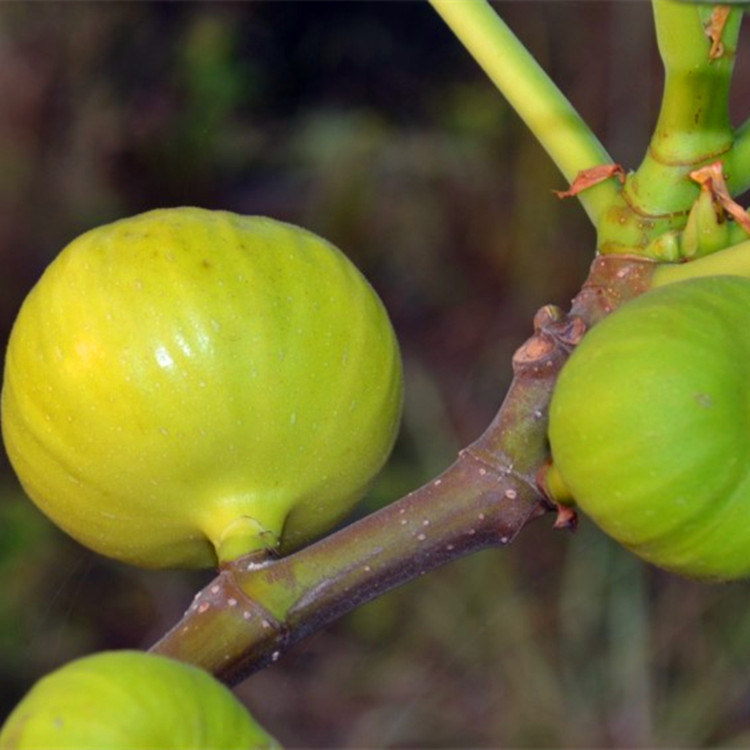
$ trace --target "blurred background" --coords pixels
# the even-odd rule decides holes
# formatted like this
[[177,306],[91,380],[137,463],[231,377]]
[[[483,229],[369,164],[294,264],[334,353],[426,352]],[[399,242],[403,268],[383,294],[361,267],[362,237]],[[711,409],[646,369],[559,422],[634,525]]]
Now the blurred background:
[[[435,476],[488,424],[509,384],[512,351],[530,334],[532,313],[545,302],[566,305],[582,281],[592,255],[594,235],[576,201],[559,202],[550,191],[566,186],[544,153],[426,2],[278,2],[259,0],[245,3],[9,3],[0,5],[0,336],[3,348],[20,302],[51,259],[80,231],[154,207],[190,204],[270,216],[307,226],[340,246],[368,276],[390,311],[404,354],[407,388],[403,428],[392,460],[358,514],[373,510]],[[689,747],[750,745],[750,592],[746,584],[708,586],[681,580],[641,564],[584,521],[576,535],[553,531],[548,518],[527,529],[511,548],[476,554],[413,582],[345,617],[236,689],[261,722],[289,748],[442,747]],[[63,536],[25,499],[3,454],[0,460],[0,718],[41,675],[79,655],[107,648],[146,648],[177,620],[209,574],[141,571],[99,558]],[[661,75],[648,2],[509,2],[496,6],[626,169],[637,167],[657,112]],[[740,59],[736,102],[739,114],[750,93],[750,75]]]

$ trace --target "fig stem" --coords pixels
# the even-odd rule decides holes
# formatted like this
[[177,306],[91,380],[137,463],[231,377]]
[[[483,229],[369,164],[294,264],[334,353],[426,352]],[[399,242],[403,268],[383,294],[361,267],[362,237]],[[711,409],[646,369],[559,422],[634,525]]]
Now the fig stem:
[[694,169],[720,160],[731,191],[748,182],[748,175],[738,174],[736,170],[748,165],[748,157],[736,153],[729,113],[729,98],[742,13],[742,9],[673,0],[653,0],[652,4],[658,44],[665,75],[659,116],[645,156],[637,170],[628,175],[621,193],[597,226],[599,251],[603,253],[622,252],[647,255],[668,262],[681,260],[683,254],[677,237],[686,224],[690,210],[700,193],[700,187],[689,175]]
[[655,263],[645,259],[619,255],[598,257],[567,315],[553,305],[542,308],[534,319],[534,334],[514,353],[514,379],[498,413],[483,435],[460,453],[455,463],[437,478],[390,505],[287,557],[259,562],[256,555],[230,562],[196,597],[182,619],[150,650],[199,665],[231,685],[278,659],[287,649],[333,620],[393,588],[457,558],[488,547],[508,545],[527,524],[552,509],[537,486],[536,475],[549,458],[546,433],[548,404],[557,374],[585,331],[624,302],[649,288]]
[[645,158],[625,188],[626,198],[632,207],[642,214],[654,216],[687,211],[698,197],[700,189],[689,177],[689,172],[705,162],[719,160],[732,149],[734,136],[729,117],[729,96],[742,11],[737,8],[720,17],[715,14],[716,6],[679,2],[675,0],[654,0],[653,7],[657,39],[665,75],[660,112]]
[[728,180],[728,184],[733,195],[740,195],[750,187],[750,116],[735,130],[735,138],[734,147],[728,161],[730,166]]
[[[431,4],[523,120],[548,153],[569,183],[573,182],[578,173],[598,165],[609,164],[612,160],[606,150],[577,111],[505,23],[485,0],[430,0]],[[606,180],[576,196],[595,227],[602,213],[610,204],[619,190],[615,180]]]

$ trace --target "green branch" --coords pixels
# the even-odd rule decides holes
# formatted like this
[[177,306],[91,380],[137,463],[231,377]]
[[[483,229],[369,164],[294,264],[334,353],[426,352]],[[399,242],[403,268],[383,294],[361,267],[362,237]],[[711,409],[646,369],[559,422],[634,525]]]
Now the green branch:
[[[433,6],[525,122],[570,184],[580,171],[602,164],[611,163],[611,157],[577,112],[513,33],[497,15],[485,0],[429,0]],[[577,196],[592,222],[596,226],[602,212],[612,201],[619,187],[612,179],[606,181],[581,193]]]
[[737,196],[750,188],[750,117],[735,130],[734,139],[734,146],[727,164],[727,182],[733,196]]
[[700,186],[689,175],[698,168],[720,160],[730,187],[748,181],[738,177],[737,170],[744,164],[750,166],[748,146],[735,153],[733,132],[729,117],[729,96],[742,11],[724,6],[700,5],[674,0],[652,0],[657,39],[665,74],[665,80],[659,116],[646,155],[638,169],[628,176],[624,189],[598,226],[598,250],[604,253],[636,253],[666,261],[676,261],[683,257],[681,238],[688,216],[700,193]]
[[729,94],[742,12],[738,10],[731,11],[724,26],[712,29],[717,36],[716,43],[710,39],[713,6],[696,5],[675,0],[654,0],[653,5],[658,44],[665,71],[665,84],[658,121],[645,159],[626,187],[624,194],[628,202],[642,215],[654,217],[678,213],[686,214],[697,197],[700,189],[688,176],[693,169],[729,155],[734,139],[729,117]]

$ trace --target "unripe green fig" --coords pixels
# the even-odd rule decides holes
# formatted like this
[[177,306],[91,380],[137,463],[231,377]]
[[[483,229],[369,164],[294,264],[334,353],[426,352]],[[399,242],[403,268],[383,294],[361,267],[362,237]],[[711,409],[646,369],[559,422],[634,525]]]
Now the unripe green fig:
[[2,435],[11,461],[28,495],[50,518],[80,542],[108,556],[145,567],[208,566],[260,550],[294,548],[330,528],[352,509],[388,456],[397,431],[402,401],[402,373],[397,343],[387,313],[372,287],[340,251],[311,232],[273,220],[194,208],[156,210],[89,231],[68,245],[47,269],[22,306],[9,340],[2,397]]
[[734,275],[750,278],[750,240],[745,240],[720,250],[697,258],[689,262],[677,263],[660,263],[654,270],[652,282],[653,288],[694,278],[723,275]]
[[165,750],[173,748],[190,748],[194,750],[245,750],[281,747],[253,719],[244,707],[228,688],[199,668],[161,656],[135,651],[101,652],[73,661],[38,681],[16,707],[0,730],[0,750]]
[[621,307],[588,332],[561,371],[550,405],[549,436],[553,461],[550,487],[564,501],[566,493],[605,531],[641,557],[661,567],[692,578],[726,580],[750,575],[750,378],[746,369],[750,361],[750,279],[728,275],[690,279],[651,290]]

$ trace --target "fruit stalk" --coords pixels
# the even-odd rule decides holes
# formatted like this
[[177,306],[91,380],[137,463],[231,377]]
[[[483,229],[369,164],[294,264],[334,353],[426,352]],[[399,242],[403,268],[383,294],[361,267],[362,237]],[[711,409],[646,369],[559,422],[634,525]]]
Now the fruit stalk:
[[509,544],[528,523],[551,509],[535,483],[538,472],[548,459],[547,410],[556,375],[585,331],[624,302],[648,289],[655,264],[647,259],[617,255],[596,258],[588,278],[567,315],[553,305],[542,308],[535,318],[535,332],[513,356],[514,379],[498,414],[483,435],[460,453],[454,464],[434,480],[379,511],[288,557],[262,563],[249,555],[225,566],[217,578],[198,594],[180,622],[152,647],[152,651],[197,664],[231,685],[272,662],[300,640],[344,614],[391,589],[452,560],[484,548]]

